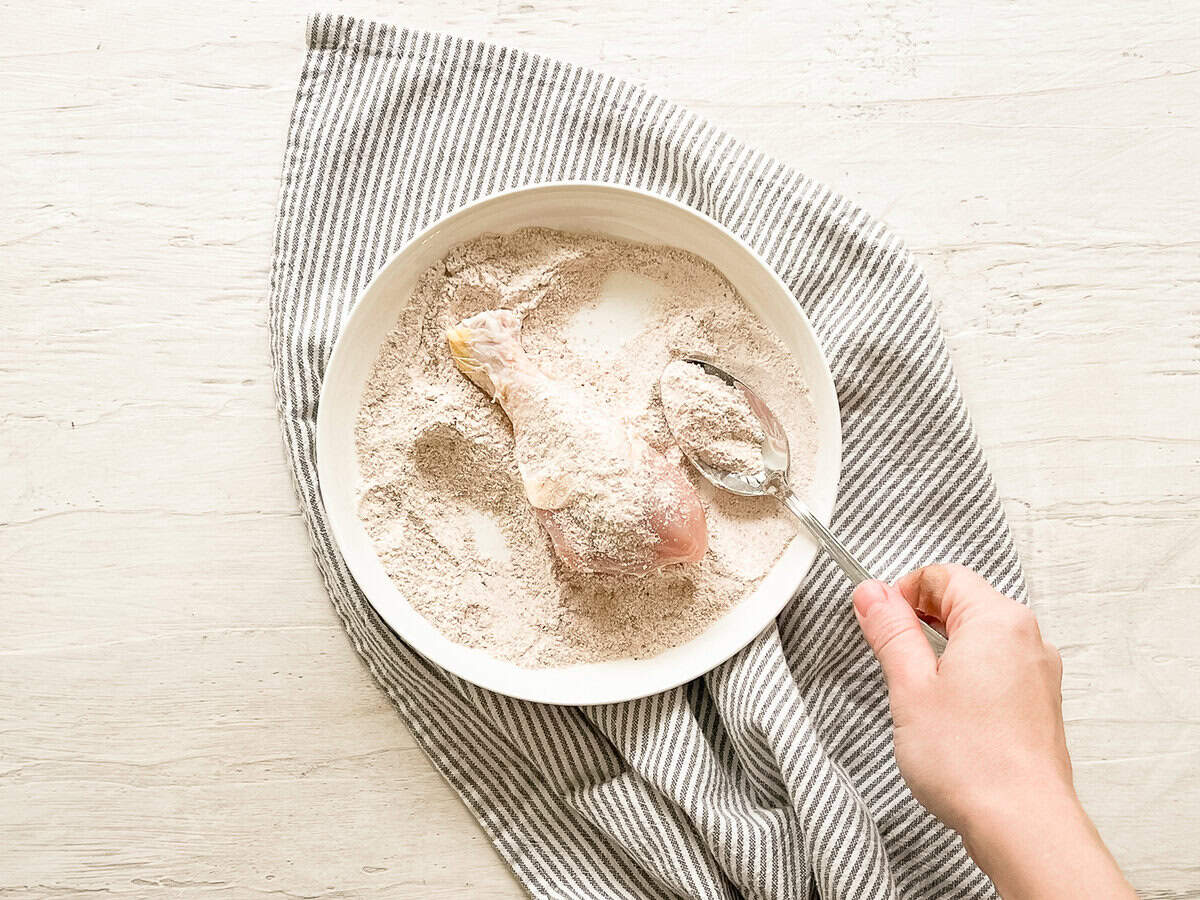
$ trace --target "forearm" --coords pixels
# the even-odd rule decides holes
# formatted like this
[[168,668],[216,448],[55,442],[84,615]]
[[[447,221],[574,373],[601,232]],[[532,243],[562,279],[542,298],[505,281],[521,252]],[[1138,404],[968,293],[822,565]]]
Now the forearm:
[[1044,794],[1019,807],[980,814],[964,832],[964,844],[974,860],[991,879],[1004,900],[1106,900],[1113,898],[1136,900],[1136,895],[1103,843],[1097,831],[1073,794],[1057,796]]

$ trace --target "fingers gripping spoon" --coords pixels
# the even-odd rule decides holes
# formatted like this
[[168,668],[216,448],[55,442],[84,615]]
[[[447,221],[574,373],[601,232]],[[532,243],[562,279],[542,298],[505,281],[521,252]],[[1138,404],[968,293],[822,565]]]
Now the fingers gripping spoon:
[[[679,410],[664,401],[667,422],[689,462],[714,486],[742,496],[773,496],[801,522],[821,548],[838,564],[854,585],[874,578],[869,571],[811,511],[806,504],[791,488],[788,479],[790,456],[788,439],[783,425],[752,389],[730,373],[708,361],[685,357],[670,363],[664,373],[664,379],[674,366],[687,365],[699,367],[703,372],[720,380],[741,393],[761,428],[761,468],[745,473],[722,470],[707,462],[688,441],[680,439]],[[941,653],[946,644],[946,638],[922,620],[921,626],[935,652]]]

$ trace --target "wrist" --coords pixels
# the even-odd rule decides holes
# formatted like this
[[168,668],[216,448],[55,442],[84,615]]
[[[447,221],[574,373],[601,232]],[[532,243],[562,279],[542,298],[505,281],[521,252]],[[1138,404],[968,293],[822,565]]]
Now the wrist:
[[1079,831],[1081,820],[1086,817],[1072,787],[1055,786],[1023,792],[1009,792],[990,801],[978,800],[971,804],[971,816],[960,829],[966,847],[973,857],[1002,860],[1014,855],[1020,855],[1031,841],[1057,840],[1059,835]]
[[1020,797],[1008,797],[1000,804],[981,809],[963,829],[964,846],[978,865],[993,881],[1002,897],[1026,900],[1134,896],[1071,787],[1055,786]]

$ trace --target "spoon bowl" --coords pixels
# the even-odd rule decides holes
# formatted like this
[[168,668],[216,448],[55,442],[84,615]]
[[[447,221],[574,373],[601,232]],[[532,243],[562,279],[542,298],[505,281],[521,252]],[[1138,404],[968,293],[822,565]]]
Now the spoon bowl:
[[679,440],[680,432],[676,410],[664,406],[668,424],[682,451],[692,465],[709,481],[718,487],[741,496],[761,496],[775,492],[780,484],[786,482],[790,464],[790,448],[785,428],[763,400],[747,385],[735,376],[710,361],[688,356],[667,365],[684,364],[696,366],[707,374],[719,379],[740,393],[758,421],[764,435],[761,445],[761,469],[752,473],[723,471],[704,460],[690,443]]
[[[714,486],[741,496],[773,496],[802,523],[819,545],[842,569],[854,585],[874,578],[869,571],[841,542],[793,490],[789,482],[790,454],[786,429],[755,391],[731,373],[711,361],[685,356],[668,364],[660,378],[660,392],[664,397],[664,412],[667,423],[681,450],[694,468]],[[672,366],[691,365],[720,380],[740,394],[759,425],[763,436],[759,448],[761,465],[757,470],[742,472],[724,470],[712,464],[710,454],[703,453],[703,448],[683,439],[681,412],[666,401],[667,392],[662,390],[663,382]],[[946,645],[945,636],[923,621],[921,627],[936,652],[940,653]]]

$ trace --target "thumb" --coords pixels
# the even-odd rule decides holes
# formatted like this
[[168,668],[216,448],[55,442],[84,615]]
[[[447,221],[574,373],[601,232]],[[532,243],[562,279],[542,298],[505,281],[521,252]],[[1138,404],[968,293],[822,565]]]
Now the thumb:
[[881,665],[890,691],[906,690],[919,686],[936,673],[936,657],[920,627],[918,619],[913,609],[897,589],[879,581],[866,581],[857,586],[852,597],[857,620],[867,641]]

